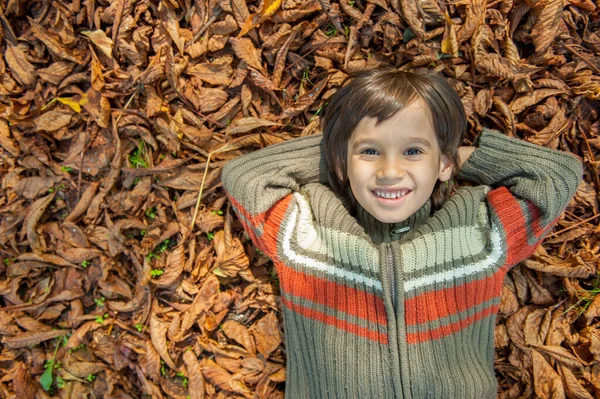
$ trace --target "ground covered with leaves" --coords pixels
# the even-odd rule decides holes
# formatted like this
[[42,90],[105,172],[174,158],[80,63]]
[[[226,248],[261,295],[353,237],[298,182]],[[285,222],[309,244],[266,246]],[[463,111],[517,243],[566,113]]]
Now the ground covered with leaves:
[[277,293],[277,279],[267,258],[249,242],[229,207],[219,179],[221,167],[231,158],[277,142],[318,132],[323,108],[349,72],[385,65],[436,70],[448,78],[463,100],[469,119],[468,143],[485,126],[582,157],[585,167],[584,181],[554,231],[530,259],[512,270],[506,279],[496,333],[496,366],[500,398],[600,398],[600,249],[598,207],[600,156],[600,14],[592,0],[497,0],[493,1],[325,0],[172,0],[164,1],[100,0],[48,1],[0,0],[0,335],[0,397],[211,398],[283,398],[285,387],[285,353]]

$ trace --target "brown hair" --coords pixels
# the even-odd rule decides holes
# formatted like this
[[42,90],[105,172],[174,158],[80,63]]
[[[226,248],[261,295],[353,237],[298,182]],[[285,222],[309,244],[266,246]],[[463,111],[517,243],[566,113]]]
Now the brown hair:
[[356,206],[356,201],[351,191],[347,173],[347,146],[351,136],[360,121],[366,117],[376,118],[376,124],[382,123],[420,97],[425,102],[429,110],[441,153],[449,158],[454,166],[453,175],[448,184],[438,181],[431,196],[433,209],[439,209],[450,195],[458,164],[458,148],[463,141],[466,127],[466,115],[459,96],[444,78],[437,74],[429,71],[406,72],[391,68],[381,68],[352,74],[344,83],[349,82],[336,92],[329,101],[323,120],[323,143],[325,160],[328,168],[328,181],[335,193],[349,200],[353,211]]

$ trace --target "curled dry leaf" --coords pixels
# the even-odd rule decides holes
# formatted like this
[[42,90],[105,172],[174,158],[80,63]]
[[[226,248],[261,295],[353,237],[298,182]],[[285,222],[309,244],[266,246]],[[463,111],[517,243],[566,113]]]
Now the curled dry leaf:
[[567,397],[575,399],[593,399],[593,397],[580,383],[575,375],[570,369],[563,365],[559,365],[558,370],[562,378],[563,383]]
[[35,127],[36,131],[43,131],[52,132],[60,129],[69,125],[74,114],[72,110],[66,107],[56,107],[50,111],[44,113],[38,117],[35,121]]
[[257,349],[259,353],[263,355],[265,359],[276,349],[278,348],[281,343],[281,336],[280,336],[277,318],[274,312],[270,312],[254,324],[253,324],[250,330],[255,339]]
[[189,383],[188,384],[189,393],[191,399],[205,399],[205,382],[204,377],[201,371],[200,364],[197,359],[193,351],[186,350],[183,355],[183,359],[185,364]]
[[552,367],[540,353],[532,349],[531,352],[533,367],[533,373],[535,393],[536,393],[538,397],[545,399],[554,399],[565,398],[564,386],[563,385],[560,377]]
[[261,57],[260,50],[256,49],[249,38],[237,38],[233,37],[229,39],[229,40],[236,55],[241,59],[261,73],[261,74],[266,75],[261,62]]
[[105,54],[108,58],[112,59],[113,46],[114,44],[111,38],[109,38],[103,30],[98,29],[93,31],[86,31],[80,32],[89,38],[95,46]]
[[28,61],[24,52],[17,46],[13,46],[9,44],[5,51],[5,59],[14,76],[21,84],[26,86],[34,84],[36,79],[35,69],[32,64]]
[[185,249],[183,245],[178,245],[173,251],[168,254],[166,264],[164,269],[164,273],[157,279],[153,279],[152,282],[155,285],[161,287],[165,287],[169,286],[175,282],[179,277],[183,271],[185,262]]
[[150,331],[152,343],[157,352],[161,355],[160,356],[171,369],[176,370],[177,368],[175,365],[168,352],[168,346],[166,337],[166,333],[168,328],[167,324],[160,321],[157,316],[153,314],[150,319]]
[[252,336],[246,327],[237,322],[232,320],[227,320],[222,326],[223,331],[224,331],[228,338],[233,339],[241,345],[252,354],[256,354],[256,349],[253,337]]
[[46,209],[54,199],[56,194],[54,193],[35,201],[31,206],[28,213],[25,218],[24,227],[29,244],[33,251],[37,253],[42,253],[47,248],[43,236],[39,235],[37,231],[37,224]]
[[227,239],[223,230],[222,230],[214,234],[214,246],[217,256],[215,263],[215,268],[212,272],[218,275],[233,277],[237,275],[239,271],[249,267],[249,260],[245,253],[243,246],[238,238],[233,238]]
[[223,390],[244,395],[246,397],[253,397],[250,395],[250,391],[240,380],[235,380],[232,375],[212,360],[204,359],[200,362],[200,366],[205,378],[209,380],[218,387]]
[[227,129],[227,134],[233,134],[246,133],[253,130],[261,127],[276,126],[280,126],[280,124],[264,119],[252,117],[247,117],[233,121],[231,125]]
[[531,32],[531,36],[538,54],[545,52],[554,40],[559,31],[559,26],[562,20],[563,14],[563,9],[564,5],[562,0],[547,0],[536,4],[535,8],[541,8]]
[[70,331],[66,330],[53,330],[49,331],[35,332],[30,332],[22,333],[12,336],[3,336],[2,341],[6,347],[14,349],[28,347],[39,344],[42,342],[59,337],[66,335]]

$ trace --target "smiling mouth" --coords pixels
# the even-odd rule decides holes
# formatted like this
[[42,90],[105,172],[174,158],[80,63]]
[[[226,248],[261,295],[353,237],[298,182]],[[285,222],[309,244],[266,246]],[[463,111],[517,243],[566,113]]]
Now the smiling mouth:
[[397,190],[380,190],[376,189],[371,191],[376,197],[384,199],[399,199],[405,196],[411,192],[412,191],[407,189]]

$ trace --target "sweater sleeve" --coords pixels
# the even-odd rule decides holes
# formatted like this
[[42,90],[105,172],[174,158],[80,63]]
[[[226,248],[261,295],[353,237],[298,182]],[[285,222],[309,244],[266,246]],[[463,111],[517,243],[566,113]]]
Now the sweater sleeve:
[[222,170],[222,182],[229,198],[244,227],[258,247],[271,257],[276,237],[273,237],[283,219],[285,212],[293,198],[290,193],[299,192],[301,186],[314,182],[327,182],[326,169],[321,150],[322,135],[314,135],[290,140],[239,157],[227,163]]
[[487,200],[495,225],[503,231],[503,239],[506,243],[507,266],[512,266],[531,255],[560,216],[575,193],[582,178],[582,166],[580,161],[568,153],[552,150],[523,141],[510,138],[498,132],[484,129],[479,139],[478,147],[460,170],[459,177],[481,184],[492,186],[492,190],[487,194]]

